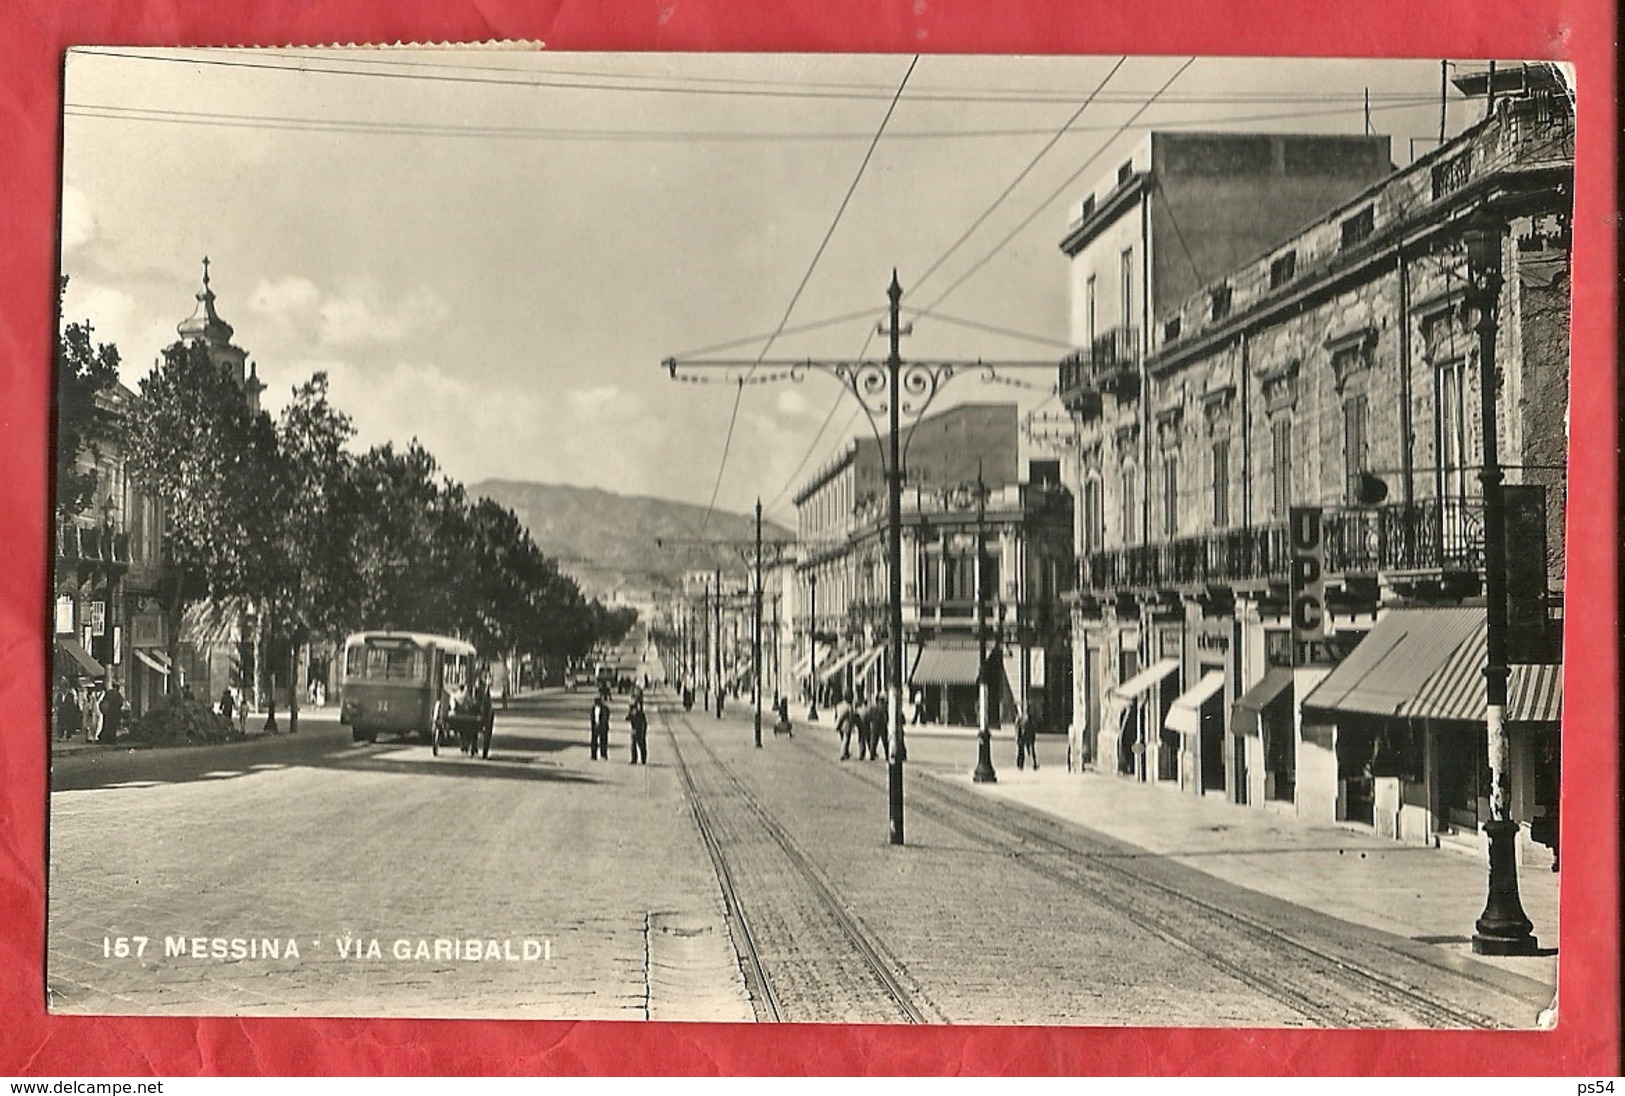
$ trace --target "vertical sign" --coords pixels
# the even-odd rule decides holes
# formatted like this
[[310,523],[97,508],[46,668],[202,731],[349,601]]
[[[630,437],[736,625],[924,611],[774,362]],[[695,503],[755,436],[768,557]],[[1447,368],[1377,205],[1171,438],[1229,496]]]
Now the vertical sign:
[[1321,508],[1294,507],[1289,510],[1288,528],[1292,635],[1295,643],[1316,643],[1326,638],[1324,576],[1324,546],[1322,536]]

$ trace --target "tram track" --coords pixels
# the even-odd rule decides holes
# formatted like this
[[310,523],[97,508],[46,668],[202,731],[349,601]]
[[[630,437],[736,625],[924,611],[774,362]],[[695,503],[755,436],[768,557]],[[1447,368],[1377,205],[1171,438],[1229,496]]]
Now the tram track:
[[[911,782],[910,808],[965,839],[1009,856],[1019,866],[1119,915],[1303,1017],[1308,1024],[1325,1027],[1404,1027],[1498,1029],[1511,1025],[1461,1001],[1447,1000],[1401,973],[1420,961],[1413,955],[1377,946],[1375,955],[1355,956],[1305,939],[1133,868],[1133,862],[1104,847],[1080,847],[1087,839],[1018,804],[992,800],[929,777]],[[1458,996],[1473,1001],[1483,995],[1485,984],[1457,970],[1433,966],[1429,974],[1461,984]],[[846,775],[883,793],[887,785],[859,768],[839,767]],[[807,750],[823,764],[835,764],[814,750]]]
[[[830,1014],[796,1015],[799,1003],[781,991],[780,982],[795,979],[822,994],[833,993],[848,1011],[844,1019],[860,1022],[940,1023],[946,1021],[900,973],[899,964],[847,906],[828,879],[773,814],[704,739],[665,705],[655,708],[670,738],[676,767],[704,846],[712,861],[724,901],[730,931],[759,1021],[830,1020]],[[765,835],[767,846],[755,841],[751,854],[758,860],[753,877],[759,886],[764,875],[779,884],[771,899],[750,897],[736,868],[743,843],[723,840],[730,827],[737,834]],[[840,947],[815,947],[815,939],[838,939]],[[767,942],[777,941],[778,955],[768,955]],[[684,750],[685,742],[698,748],[691,754]]]

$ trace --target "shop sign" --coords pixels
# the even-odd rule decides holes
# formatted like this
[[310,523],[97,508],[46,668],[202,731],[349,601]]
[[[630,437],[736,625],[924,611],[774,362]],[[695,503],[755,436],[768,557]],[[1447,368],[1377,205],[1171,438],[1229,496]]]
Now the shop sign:
[[106,635],[106,601],[90,601],[88,605],[87,619],[91,636],[100,637]]
[[1310,643],[1323,640],[1326,635],[1324,572],[1324,544],[1322,534],[1322,512],[1320,508],[1294,507],[1290,510],[1288,526],[1289,540],[1291,619],[1294,640],[1300,643]]

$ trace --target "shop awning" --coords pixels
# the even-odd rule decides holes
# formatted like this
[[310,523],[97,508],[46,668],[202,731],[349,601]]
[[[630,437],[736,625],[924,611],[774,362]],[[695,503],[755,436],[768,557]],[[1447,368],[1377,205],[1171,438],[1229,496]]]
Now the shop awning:
[[170,662],[166,653],[157,649],[134,647],[132,651],[137,659],[156,672],[165,676],[171,674]]
[[1560,721],[1563,690],[1563,674],[1561,664],[1515,664],[1511,668],[1508,690],[1508,721],[1514,723],[1556,723]]
[[864,652],[855,650],[838,657],[835,661],[826,665],[821,664],[818,669],[819,676],[826,681],[833,679],[845,671],[848,666]]
[[874,647],[860,657],[853,665],[853,673],[855,677],[864,677],[885,652],[885,645],[881,644]]
[[979,652],[977,647],[956,645],[926,644],[921,649],[909,679],[911,685],[978,685]]
[[1169,658],[1159,660],[1121,684],[1111,687],[1107,692],[1107,697],[1121,702],[1133,699],[1178,670],[1179,666],[1178,660]]
[[1174,700],[1164,724],[1168,729],[1194,735],[1199,733],[1201,720],[1200,713],[1202,706],[1217,695],[1224,688],[1225,676],[1222,672],[1212,671],[1203,675],[1196,685]]
[[791,672],[792,677],[799,678],[806,676],[809,672],[811,667],[811,653],[800,658],[793,666]]
[[63,668],[72,675],[101,678],[105,675],[105,668],[86,651],[76,638],[62,637],[56,640],[56,653],[62,661]]
[[1483,609],[1442,608],[1422,610],[1408,609],[1392,610],[1379,621],[1347,657],[1301,701],[1304,708],[1392,717],[1414,714],[1420,699],[1465,641],[1483,624]]
[[1266,671],[1265,676],[1240,696],[1233,704],[1232,727],[1240,734],[1256,736],[1260,734],[1260,717],[1269,706],[1287,694],[1293,684],[1292,670],[1282,667],[1272,667]]
[[[1482,623],[1461,645],[1401,714],[1416,718],[1481,722],[1485,720],[1487,704],[1484,671],[1488,661],[1486,633]],[[1515,664],[1510,667],[1505,715],[1507,723],[1557,723],[1560,719],[1562,695],[1562,668],[1560,664]]]
[[[1487,661],[1484,612],[1481,608],[1423,610],[1395,610],[1386,615],[1335,670],[1304,699],[1303,707],[1401,718],[1483,723],[1486,706],[1484,672]],[[1557,723],[1561,717],[1562,669],[1560,664],[1542,665],[1520,664],[1510,667],[1506,716],[1508,723]]]

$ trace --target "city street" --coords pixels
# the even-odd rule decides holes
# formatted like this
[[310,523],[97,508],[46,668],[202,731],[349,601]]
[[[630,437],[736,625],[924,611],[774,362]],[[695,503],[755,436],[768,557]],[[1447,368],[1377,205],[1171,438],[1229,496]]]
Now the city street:
[[[1021,805],[1030,788],[998,740],[999,794],[978,794],[965,779],[976,745],[963,731],[921,727],[909,740],[907,847],[887,844],[884,762],[841,761],[829,719],[752,747],[748,709],[736,702],[722,721],[655,693],[649,766],[629,766],[619,697],[609,762],[587,758],[587,691],[545,690],[499,712],[490,760],[474,760],[407,741],[355,746],[328,713],[303,714],[300,733],[190,750],[73,753],[57,759],[53,799],[48,980],[53,1008],[73,1012],[733,1020],[1257,1026],[1528,1026],[1552,996],[1542,968],[1511,972],[1375,928],[1340,921]],[[1042,736],[1038,751],[1047,776],[1065,771],[1064,739]]]

